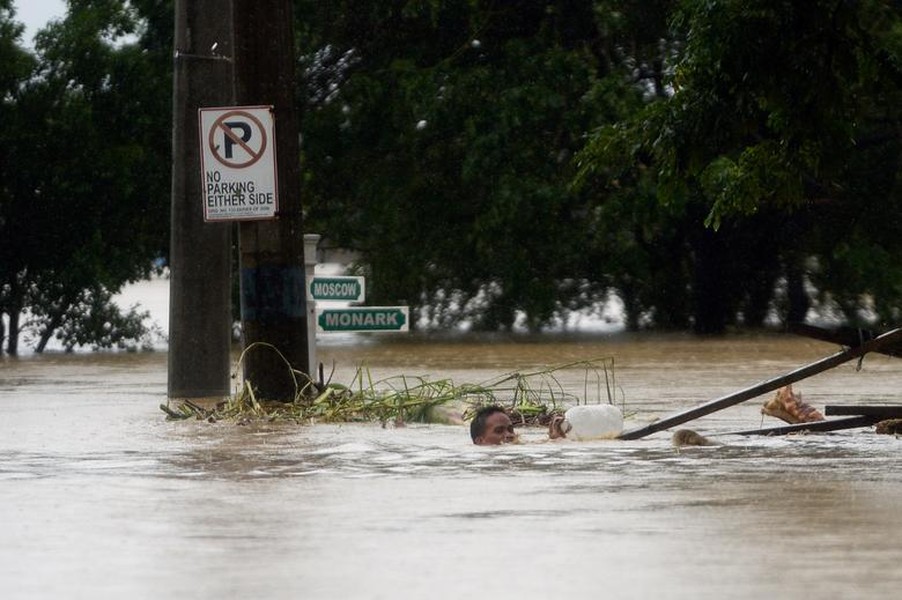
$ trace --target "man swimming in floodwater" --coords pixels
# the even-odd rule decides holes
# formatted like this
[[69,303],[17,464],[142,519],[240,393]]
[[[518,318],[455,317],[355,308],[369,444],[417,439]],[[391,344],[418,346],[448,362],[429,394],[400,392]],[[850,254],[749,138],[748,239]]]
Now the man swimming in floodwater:
[[[572,406],[564,415],[556,414],[551,415],[548,433],[551,440],[571,437],[576,440],[597,439],[612,439],[618,437],[622,430],[622,415],[616,407],[606,404]],[[475,445],[498,445],[518,441],[511,419],[503,407],[492,405],[478,410],[470,425],[471,438]],[[791,424],[798,424],[825,420],[823,415],[812,406],[802,401],[802,395],[793,391],[790,384],[778,389],[775,397],[765,403],[761,410],[763,414],[779,418]],[[712,445],[711,441],[691,430],[681,430],[674,433],[673,442],[675,446],[696,445]],[[599,411],[606,411],[614,414],[606,414]]]
[[[470,424],[470,433],[473,443],[477,445],[497,445],[517,442],[519,437],[515,434],[513,424],[505,409],[496,405],[489,405],[478,410]],[[549,425],[549,437],[553,439],[565,437],[565,432],[560,428],[565,416],[555,414]]]

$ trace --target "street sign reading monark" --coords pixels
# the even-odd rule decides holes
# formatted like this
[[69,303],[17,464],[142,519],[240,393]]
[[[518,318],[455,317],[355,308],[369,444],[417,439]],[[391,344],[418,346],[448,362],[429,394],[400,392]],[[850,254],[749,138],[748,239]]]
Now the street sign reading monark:
[[356,307],[329,309],[317,309],[317,332],[368,332],[373,331],[392,332],[404,332],[409,330],[408,326],[409,316],[407,305],[396,307]]
[[249,107],[199,108],[201,162],[204,217],[205,221],[245,220],[274,218],[278,205],[278,193],[275,148],[273,106],[247,106]]
[[316,276],[308,279],[308,299],[330,301],[363,302],[365,295],[365,288],[364,277],[356,276]]

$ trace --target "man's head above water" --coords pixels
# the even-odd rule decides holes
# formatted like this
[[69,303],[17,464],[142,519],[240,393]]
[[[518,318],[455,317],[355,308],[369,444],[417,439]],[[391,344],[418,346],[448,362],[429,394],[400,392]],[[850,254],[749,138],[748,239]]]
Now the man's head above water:
[[479,409],[470,424],[470,432],[473,443],[477,445],[497,445],[515,441],[516,437],[511,420],[503,408],[493,405]]

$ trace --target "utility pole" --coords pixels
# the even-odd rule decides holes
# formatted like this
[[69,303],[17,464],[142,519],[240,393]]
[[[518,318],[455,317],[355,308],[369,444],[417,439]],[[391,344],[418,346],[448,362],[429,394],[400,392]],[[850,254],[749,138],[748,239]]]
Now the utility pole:
[[229,394],[231,323],[231,223],[205,223],[202,200],[198,108],[206,106],[226,106],[234,103],[232,13],[230,0],[175,0],[175,50],[173,84],[173,147],[171,221],[169,365],[168,394],[171,399],[183,398],[220,400]]
[[308,345],[303,223],[300,198],[299,131],[295,94],[295,58],[292,0],[233,0],[234,59],[237,105],[272,105],[274,110],[278,183],[278,212],[274,220],[246,221],[239,223],[241,274],[241,310],[245,348],[262,341],[265,345],[251,350],[244,357],[244,377],[256,388],[258,397],[276,400],[292,400],[296,392],[296,380],[280,354],[297,370],[308,371]]

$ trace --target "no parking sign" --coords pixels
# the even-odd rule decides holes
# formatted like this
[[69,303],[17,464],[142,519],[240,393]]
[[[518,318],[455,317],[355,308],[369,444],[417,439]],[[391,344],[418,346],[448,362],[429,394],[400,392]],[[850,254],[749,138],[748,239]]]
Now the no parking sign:
[[274,218],[278,205],[273,106],[246,106],[248,107],[199,108],[202,182],[205,221],[266,219]]

